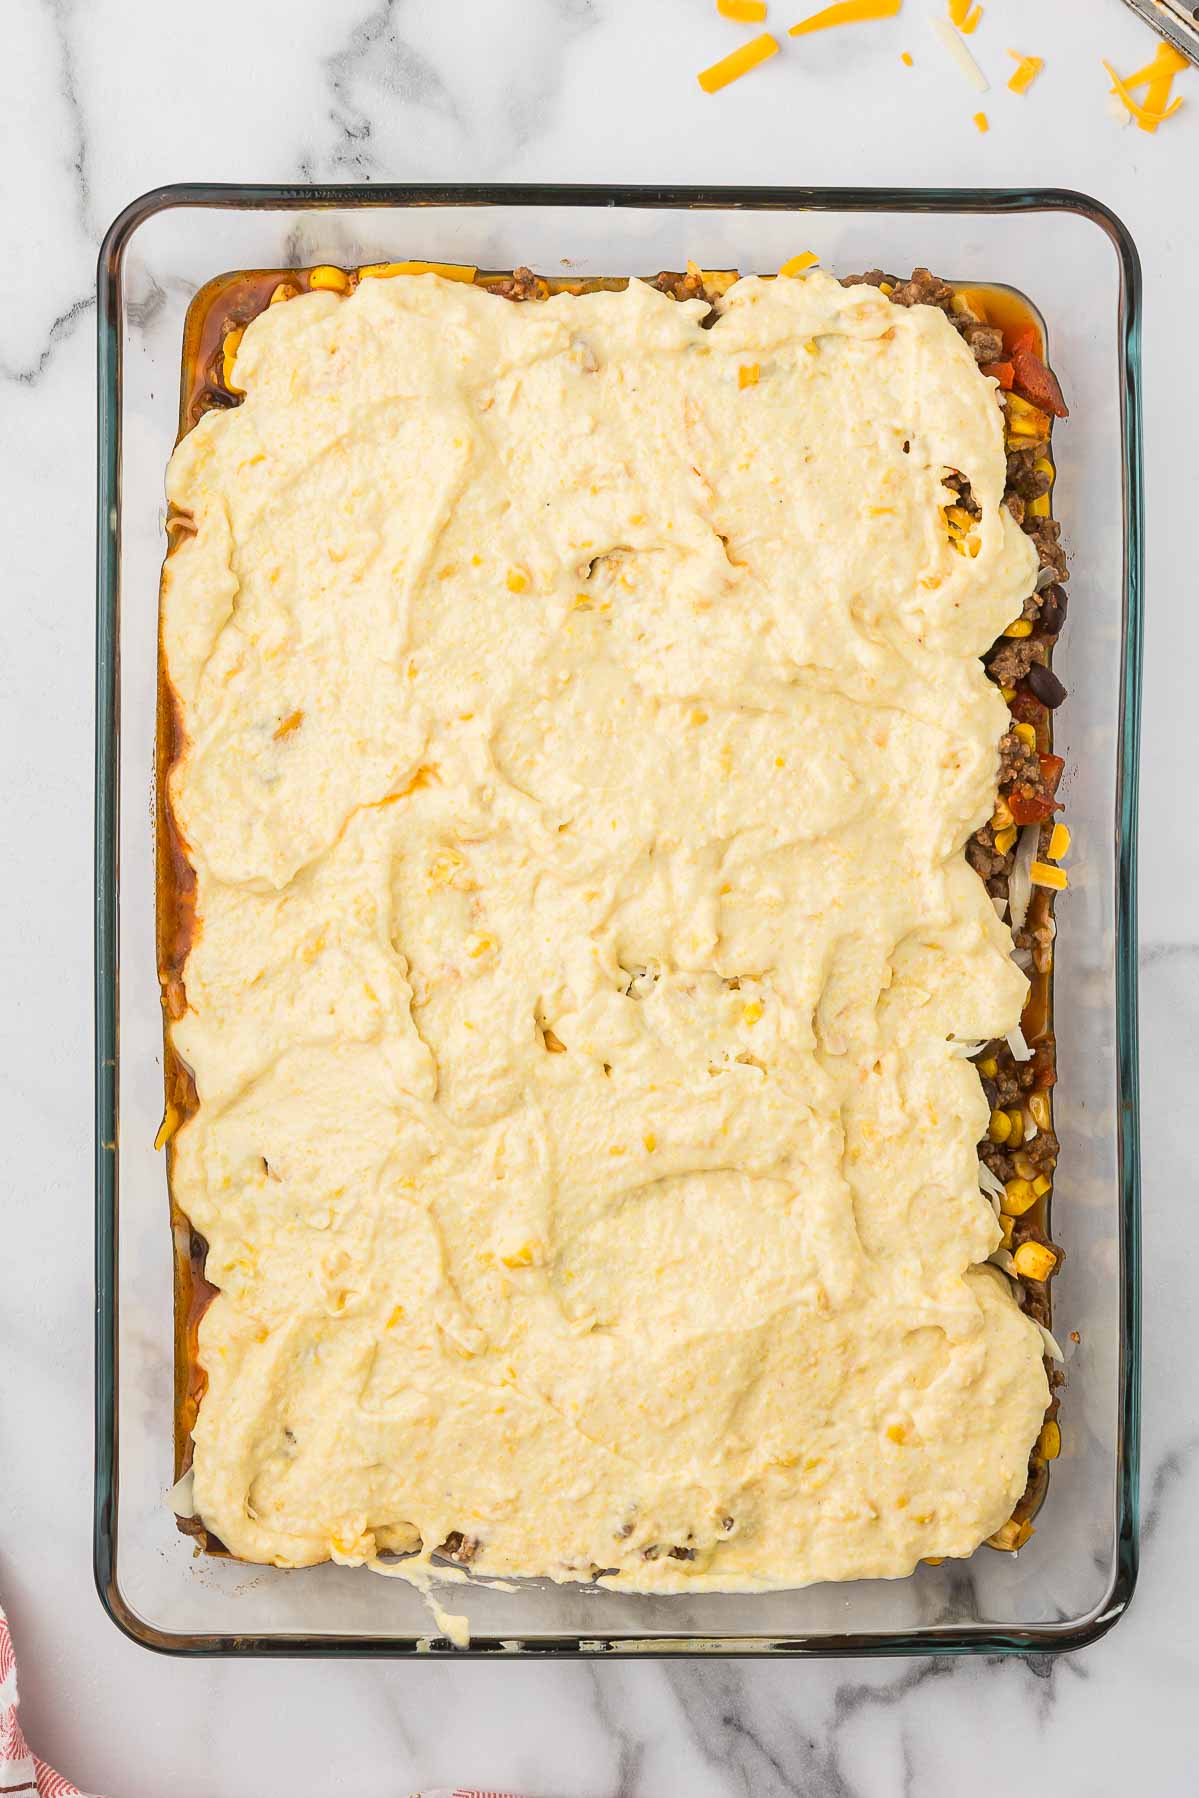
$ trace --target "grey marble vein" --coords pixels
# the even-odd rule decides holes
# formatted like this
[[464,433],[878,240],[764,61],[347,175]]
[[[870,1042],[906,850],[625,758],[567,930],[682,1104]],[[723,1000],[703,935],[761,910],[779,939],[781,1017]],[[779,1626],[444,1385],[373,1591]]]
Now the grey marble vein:
[[625,1722],[620,1705],[613,1700],[619,1696],[621,1686],[617,1685],[615,1695],[609,1691],[609,1682],[604,1676],[605,1670],[599,1666],[590,1665],[585,1668],[590,1698],[605,1736],[611,1742],[616,1763],[616,1783],[611,1789],[611,1798],[636,1798],[641,1788],[641,1773],[646,1757],[646,1744]]
[[14,365],[5,360],[0,361],[0,380],[31,386],[36,384],[49,366],[59,345],[71,337],[80,321],[94,310],[96,303],[95,294],[87,294],[72,303],[53,320],[34,359],[23,364]]
[[75,186],[78,221],[86,238],[90,240],[95,236],[92,226],[88,136],[80,93],[72,34],[74,19],[74,0],[42,0],[51,18],[59,65],[59,92],[65,104],[69,121],[68,141],[65,147]]
[[1160,1459],[1153,1472],[1143,1504],[1141,1521],[1142,1539],[1147,1543],[1155,1537],[1161,1523],[1166,1501],[1193,1468],[1195,1451],[1199,1448],[1199,1435],[1193,1434],[1182,1443],[1177,1445]]
[[402,36],[396,17],[404,11],[391,0],[385,0],[352,28],[346,46],[326,60],[325,67],[331,95],[330,117],[339,136],[325,160],[337,175],[355,174],[368,179],[377,169],[371,150],[373,128],[369,104],[419,105],[443,114],[461,129],[463,122],[437,69]]

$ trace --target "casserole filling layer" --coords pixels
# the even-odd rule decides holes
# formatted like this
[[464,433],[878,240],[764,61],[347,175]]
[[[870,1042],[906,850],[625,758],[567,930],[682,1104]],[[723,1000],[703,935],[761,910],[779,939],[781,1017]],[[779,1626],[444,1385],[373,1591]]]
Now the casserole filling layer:
[[206,414],[174,453],[167,493],[189,525],[163,576],[163,653],[183,732],[169,803],[195,877],[193,934],[171,1046],[193,1075],[199,1106],[173,1142],[173,1195],[209,1245],[194,1472],[195,1513],[236,1556],[291,1565],[447,1548],[485,1573],[600,1579],[624,1589],[751,1588],[909,1572],[921,1557],[968,1554],[1012,1515],[1049,1398],[1040,1332],[987,1261],[1002,1233],[977,1176],[990,1107],[965,1051],[1017,1028],[1028,984],[963,845],[993,817],[1007,708],[979,660],[1034,590],[1038,551],[1003,504],[1007,467],[998,393],[943,312],[826,278],[738,281],[710,308],[640,284],[520,306],[429,273],[304,294],[260,314],[236,347],[237,409]]

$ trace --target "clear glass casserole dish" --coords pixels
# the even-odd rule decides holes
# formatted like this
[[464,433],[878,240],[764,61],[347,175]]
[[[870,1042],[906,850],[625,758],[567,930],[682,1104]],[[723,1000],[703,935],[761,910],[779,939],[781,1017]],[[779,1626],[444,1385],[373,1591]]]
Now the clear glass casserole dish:
[[[99,265],[99,556],[97,738],[97,1363],[95,1565],[100,1596],[117,1624],[147,1646],[185,1653],[919,1653],[1073,1648],[1101,1634],[1126,1607],[1135,1581],[1138,1369],[1138,1193],[1134,871],[1140,612],[1139,268],[1121,224],[1097,202],[1059,192],[756,189],[356,188],[176,188],[145,195],[112,225]],[[172,1284],[165,1174],[153,1144],[162,1108],[161,1023],[155,953],[154,780],[158,580],[163,548],[163,471],[177,432],[179,355],[187,306],[200,286],[224,270],[422,259],[588,276],[700,265],[770,273],[798,249],[813,249],[833,271],[924,263],[954,281],[1004,284],[1026,293],[1047,320],[1051,358],[1068,389],[1073,423],[1055,439],[1056,509],[1072,559],[1074,605],[1057,664],[1073,694],[1057,721],[1074,849],[1069,900],[1060,909],[1055,995],[1059,1066],[1055,1124],[1063,1145],[1053,1229],[1067,1256],[1054,1285],[1055,1331],[1069,1346],[1061,1457],[1032,1541],[1016,1556],[980,1551],[971,1561],[922,1566],[913,1578],[763,1594],[644,1597],[529,1580],[508,1593],[476,1584],[469,1593],[470,1649],[433,1634],[423,1599],[404,1583],[330,1565],[290,1572],[193,1555],[164,1500],[172,1478]]]

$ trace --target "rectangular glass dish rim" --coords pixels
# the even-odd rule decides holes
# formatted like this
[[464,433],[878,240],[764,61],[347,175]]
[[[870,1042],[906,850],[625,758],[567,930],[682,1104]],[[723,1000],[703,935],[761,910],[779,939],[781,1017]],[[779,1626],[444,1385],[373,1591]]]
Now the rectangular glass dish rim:
[[1118,260],[1123,586],[1114,860],[1116,1043],[1120,1259],[1120,1355],[1114,1571],[1104,1603],[1079,1620],[1016,1628],[955,1625],[884,1632],[731,1637],[548,1635],[531,1639],[478,1637],[456,1655],[567,1654],[890,1655],[1073,1649],[1099,1637],[1122,1614],[1132,1595],[1137,1568],[1140,1329],[1139,1306],[1139,1129],[1136,1006],[1136,785],[1139,720],[1143,515],[1140,400],[1140,266],[1124,224],[1100,202],[1067,190],[501,185],[258,186],[183,184],[150,191],[121,212],[105,237],[98,264],[98,433],[95,1011],[96,1023],[96,1335],[94,1570],[101,1601],[120,1629],[147,1647],[182,1654],[229,1654],[398,1656],[429,1651],[425,1638],[415,1636],[174,1634],[147,1625],[128,1607],[117,1581],[117,1126],[119,859],[119,655],[123,257],[136,229],[161,211],[187,207],[256,212],[439,207],[548,207],[815,212],[972,213],[1071,212],[1094,224],[1109,238]]

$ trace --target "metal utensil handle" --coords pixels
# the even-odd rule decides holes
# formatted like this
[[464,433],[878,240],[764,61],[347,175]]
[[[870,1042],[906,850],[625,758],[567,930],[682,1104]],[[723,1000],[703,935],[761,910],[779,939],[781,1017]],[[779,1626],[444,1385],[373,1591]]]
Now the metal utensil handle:
[[1188,0],[1124,0],[1126,4],[1143,20],[1194,63],[1199,63],[1199,5],[1191,5]]

